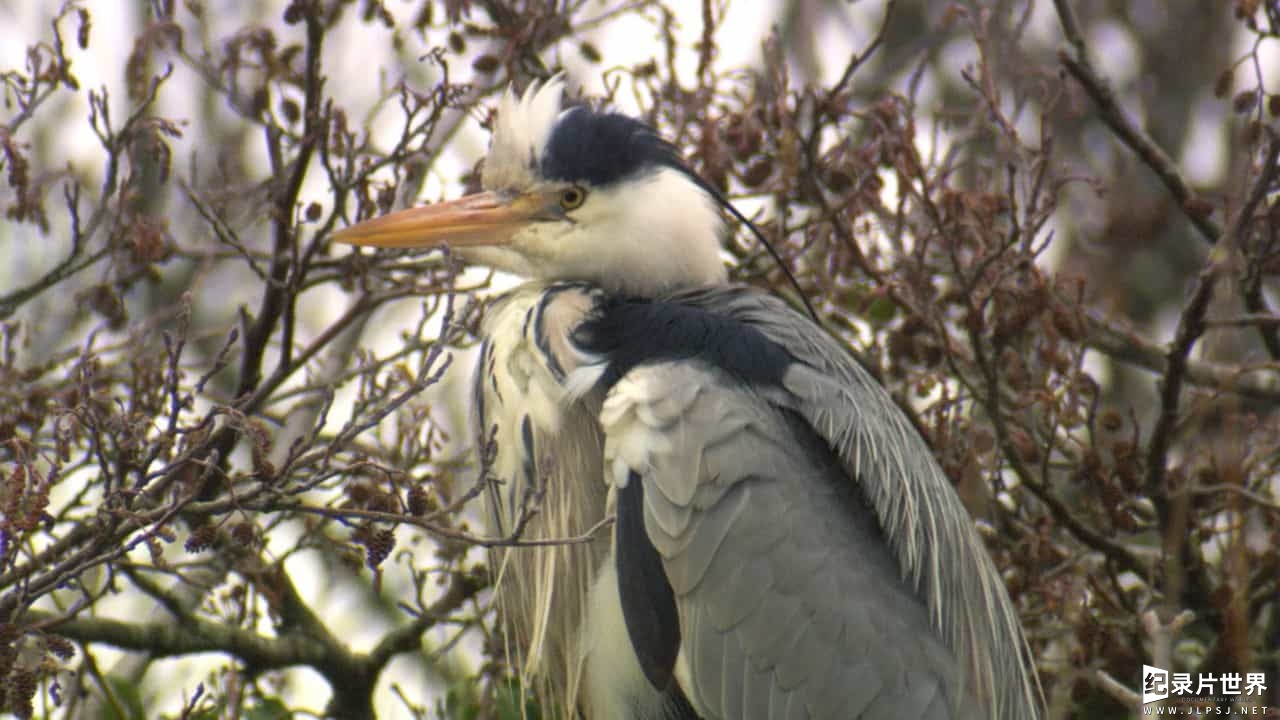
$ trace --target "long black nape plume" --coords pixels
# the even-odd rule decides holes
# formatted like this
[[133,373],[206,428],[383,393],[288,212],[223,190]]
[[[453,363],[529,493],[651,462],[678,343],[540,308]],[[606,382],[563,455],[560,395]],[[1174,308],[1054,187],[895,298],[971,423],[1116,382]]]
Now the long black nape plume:
[[768,241],[757,227],[746,217],[717,189],[695,172],[681,160],[679,150],[671,143],[659,137],[651,131],[649,137],[653,139],[663,153],[667,156],[661,163],[684,174],[726,210],[736,219],[743,223],[765,248],[778,267],[783,273],[815,323],[821,327],[822,323],[817,313],[796,278],[773,245]]
[[773,245],[766,239],[760,230],[725,198],[720,193],[716,192],[712,195],[731,215],[744,224],[766,249],[770,255],[796,292],[804,306],[815,323],[821,326],[821,320],[796,278]]

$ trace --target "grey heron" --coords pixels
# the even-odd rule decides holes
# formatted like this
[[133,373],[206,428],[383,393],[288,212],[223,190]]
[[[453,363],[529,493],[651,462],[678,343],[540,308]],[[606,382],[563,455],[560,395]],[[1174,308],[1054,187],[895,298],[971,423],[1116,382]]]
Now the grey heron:
[[908,418],[841,344],[777,297],[730,282],[720,253],[727,201],[688,168],[677,149],[635,118],[582,106],[561,110],[562,82],[555,80],[500,99],[478,194],[364,221],[334,235],[342,243],[398,248],[448,245],[465,259],[528,279],[488,310],[473,396],[478,437],[494,441],[488,510],[495,532],[508,532],[532,493],[540,500],[524,537],[575,538],[612,514],[612,529],[594,542],[511,548],[496,558],[496,594],[521,673],[536,680],[546,707],[589,718],[1035,718],[1040,697],[1017,614],[965,508]]

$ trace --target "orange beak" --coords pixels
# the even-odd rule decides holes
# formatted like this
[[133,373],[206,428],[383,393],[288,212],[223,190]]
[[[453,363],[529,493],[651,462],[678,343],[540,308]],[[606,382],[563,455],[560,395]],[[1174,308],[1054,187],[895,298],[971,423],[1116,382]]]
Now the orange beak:
[[522,195],[507,199],[491,192],[481,192],[450,201],[403,210],[355,224],[334,233],[333,240],[353,245],[392,248],[432,248],[447,244],[454,247],[506,245],[519,230],[545,214],[543,199],[536,194]]

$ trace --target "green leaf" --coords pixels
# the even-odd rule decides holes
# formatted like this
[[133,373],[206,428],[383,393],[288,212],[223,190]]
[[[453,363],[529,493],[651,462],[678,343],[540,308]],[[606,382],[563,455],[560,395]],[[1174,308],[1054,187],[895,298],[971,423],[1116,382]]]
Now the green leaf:
[[866,320],[874,324],[882,325],[888,323],[896,315],[898,308],[895,302],[891,299],[883,295],[872,300],[866,311],[865,316]]

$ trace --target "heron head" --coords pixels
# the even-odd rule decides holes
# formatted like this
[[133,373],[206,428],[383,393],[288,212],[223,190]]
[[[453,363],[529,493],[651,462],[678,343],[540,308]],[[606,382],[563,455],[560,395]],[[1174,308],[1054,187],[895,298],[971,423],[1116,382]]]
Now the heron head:
[[357,245],[420,249],[448,244],[464,259],[529,278],[588,281],[612,292],[643,295],[723,282],[727,274],[719,253],[724,224],[717,197],[682,161],[676,148],[639,120],[578,105],[561,111],[562,83],[557,78],[517,96],[509,89],[499,103],[491,145],[482,170],[483,192],[441,203],[400,211],[348,227],[334,235],[336,240]]

